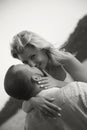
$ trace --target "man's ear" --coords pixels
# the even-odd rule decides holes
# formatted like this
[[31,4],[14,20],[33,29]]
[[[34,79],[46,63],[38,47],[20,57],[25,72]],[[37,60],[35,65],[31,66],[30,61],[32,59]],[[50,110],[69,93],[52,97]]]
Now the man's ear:
[[33,75],[32,74],[31,80],[34,82],[36,82],[40,80],[41,76],[37,74]]

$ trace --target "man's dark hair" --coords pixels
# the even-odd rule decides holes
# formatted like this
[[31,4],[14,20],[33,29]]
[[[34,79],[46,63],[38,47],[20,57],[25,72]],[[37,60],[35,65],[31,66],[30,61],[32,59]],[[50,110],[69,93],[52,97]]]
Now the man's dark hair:
[[30,79],[29,79],[27,74],[25,70],[23,69],[24,70],[20,69],[15,69],[15,65],[14,65],[10,67],[7,72],[4,79],[4,86],[6,93],[12,97],[23,100],[28,100],[31,96],[32,98],[33,86],[30,81]]

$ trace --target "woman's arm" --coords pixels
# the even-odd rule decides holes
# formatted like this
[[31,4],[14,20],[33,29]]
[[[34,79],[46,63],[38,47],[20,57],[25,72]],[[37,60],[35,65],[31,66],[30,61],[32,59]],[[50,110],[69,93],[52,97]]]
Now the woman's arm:
[[31,112],[33,109],[37,109],[41,111],[42,113],[43,114],[44,114],[48,117],[55,118],[53,117],[61,116],[60,112],[61,110],[61,108],[52,103],[54,100],[53,98],[49,99],[46,99],[40,96],[38,96],[30,98],[30,100],[26,101],[23,102],[22,107],[23,111],[27,113]]
[[72,77],[75,81],[78,81],[87,82],[87,70],[86,66],[84,66],[77,58],[76,60],[76,56],[75,58],[71,53],[68,52],[58,51],[58,49],[53,49],[53,47],[50,51],[50,53],[54,56],[56,61],[59,61],[57,62],[63,65],[63,66],[66,70]]
[[64,67],[67,71],[73,78],[76,82],[77,81],[87,82],[87,70],[86,66],[85,66],[77,59],[72,55],[69,55],[71,56],[67,59],[65,64]]

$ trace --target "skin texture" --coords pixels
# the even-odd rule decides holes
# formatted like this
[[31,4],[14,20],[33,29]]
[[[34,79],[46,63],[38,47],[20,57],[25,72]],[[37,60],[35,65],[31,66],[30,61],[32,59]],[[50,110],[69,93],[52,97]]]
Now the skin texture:
[[24,63],[30,65],[32,67],[37,67],[43,69],[45,69],[48,63],[48,58],[46,54],[44,53],[45,52],[31,47],[27,47],[25,48],[23,53],[18,55],[19,59],[20,60]]

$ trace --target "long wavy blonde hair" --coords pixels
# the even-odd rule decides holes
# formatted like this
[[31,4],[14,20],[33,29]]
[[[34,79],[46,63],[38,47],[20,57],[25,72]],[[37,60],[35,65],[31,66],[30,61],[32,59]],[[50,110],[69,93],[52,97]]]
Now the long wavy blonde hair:
[[30,31],[22,31],[20,32],[13,37],[11,44],[11,53],[14,58],[18,58],[18,54],[22,53],[25,47],[28,46],[32,46],[39,49],[44,49],[49,50],[49,47],[54,46],[52,44],[47,41],[46,40],[35,33]]
[[51,63],[56,65],[60,65],[59,61],[61,58],[61,54],[59,50],[58,52],[58,48],[56,49],[51,43],[47,41],[43,38],[37,34],[33,32],[29,31],[25,31],[27,30],[23,31],[22,31],[17,34],[14,36],[13,37],[12,41],[10,45],[11,45],[11,54],[13,57],[18,59],[18,55],[23,53],[23,52],[25,48],[26,47],[28,46],[29,47],[31,46],[35,48],[40,50],[44,50],[47,55],[48,55],[49,59],[50,62],[51,60]]

